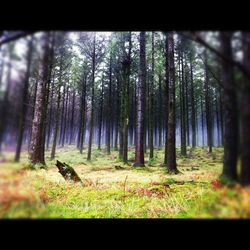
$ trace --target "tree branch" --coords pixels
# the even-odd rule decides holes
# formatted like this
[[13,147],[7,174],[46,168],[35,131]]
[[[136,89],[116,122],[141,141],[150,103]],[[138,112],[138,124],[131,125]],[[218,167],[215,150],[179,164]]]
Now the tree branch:
[[[208,70],[211,74],[213,78],[217,81],[217,85],[218,84],[220,88],[224,88],[224,87],[221,80],[218,78],[211,68],[207,65],[206,65]],[[205,65],[205,64],[204,60],[200,54],[197,54],[199,58],[200,58],[204,65]]]
[[7,32],[7,34],[4,33],[6,32],[0,32],[1,36],[0,34],[0,46],[6,43],[17,40],[18,39],[29,35],[35,33],[34,31],[24,31],[26,32],[21,31],[19,32]]
[[250,76],[247,71],[243,64],[240,64],[242,63],[236,61],[229,58],[225,55],[207,43],[197,32],[191,32],[193,31],[189,32],[191,35],[191,37],[186,34],[182,33],[184,32],[178,32],[182,35],[187,38],[195,41],[198,43],[199,43],[208,49],[215,54],[220,58],[228,63],[229,63],[237,67],[244,75],[250,79]]

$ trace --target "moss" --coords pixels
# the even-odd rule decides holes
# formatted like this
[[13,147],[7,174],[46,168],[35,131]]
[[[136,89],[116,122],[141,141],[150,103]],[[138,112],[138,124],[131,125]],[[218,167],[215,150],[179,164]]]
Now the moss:
[[24,169],[37,170],[43,169],[47,169],[47,166],[43,164],[39,163],[35,164],[33,164],[30,162],[29,162],[25,164]]
[[156,166],[157,162],[157,158],[159,157],[155,156],[154,158],[150,158],[148,162],[148,166],[153,167],[151,166]]
[[219,182],[220,180],[221,184],[226,185],[230,187],[232,187],[236,185],[237,184],[235,180],[233,180],[230,178],[222,174],[219,176]]

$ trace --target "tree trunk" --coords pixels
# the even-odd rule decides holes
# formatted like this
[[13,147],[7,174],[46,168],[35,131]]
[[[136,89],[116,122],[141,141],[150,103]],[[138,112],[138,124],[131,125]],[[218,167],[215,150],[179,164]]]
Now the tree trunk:
[[219,116],[219,108],[218,99],[218,95],[216,95],[215,102],[215,109],[216,119],[217,135],[217,146],[219,147],[221,145],[220,138],[220,131]]
[[154,145],[153,130],[154,112],[153,102],[154,92],[154,52],[154,32],[152,32],[152,65],[151,80],[150,82],[151,84],[149,88],[149,118],[148,116],[149,122],[149,150],[150,148],[149,160],[153,158],[154,156]]
[[[30,103],[28,104],[30,104],[32,109],[31,112],[32,115],[31,120],[31,124],[29,132],[29,144],[30,146],[32,131],[32,122],[34,118],[35,105],[36,101],[37,86],[38,84],[39,77],[38,75],[35,82],[34,91],[33,90],[34,94],[32,98],[30,98]],[[28,151],[30,148],[29,146]]]
[[[57,101],[56,116],[55,121],[54,134],[52,148],[51,155],[51,159],[52,161],[55,157],[56,148],[58,135],[59,126],[60,116],[61,111],[60,110],[61,95],[60,88],[60,84],[58,87],[57,93],[58,91]],[[60,83],[60,80],[59,81]]]
[[204,121],[203,106],[203,101],[201,97],[200,101],[201,107],[201,118],[202,132],[202,145],[204,148]]
[[219,92],[219,96],[220,112],[220,122],[221,138],[221,145],[224,146],[224,120],[223,116],[224,110],[223,112],[222,97],[222,90],[221,88]]
[[65,110],[65,100],[66,88],[66,84],[64,81],[63,87],[62,102],[61,115],[60,128],[59,143],[60,144],[62,145],[63,131],[64,124],[65,120],[64,122]]
[[32,122],[32,130],[31,137],[29,154],[29,158],[32,164],[36,164],[41,163],[39,164],[45,165],[44,154],[43,155],[44,148],[42,143],[43,137],[43,133],[44,119],[45,111],[46,85],[48,78],[48,71],[49,49],[49,38],[50,34],[46,32],[43,32],[41,40],[42,54],[42,59],[39,66],[39,79],[37,84],[36,103],[35,102],[34,118]]
[[[222,78],[222,82],[224,89],[224,96],[223,96],[225,123],[224,146],[224,157],[223,170],[222,174],[227,177],[233,180],[237,180],[237,165],[238,143],[238,128],[237,105],[236,88],[234,80],[234,72],[233,74],[234,69],[232,65],[223,60],[222,62],[222,70],[221,74]],[[232,32],[221,32],[220,35],[221,46],[221,50],[223,54],[227,55],[228,58],[232,59],[232,53],[231,42]]]
[[186,100],[185,87],[186,83],[185,82],[186,78],[184,78],[184,65],[183,60],[184,54],[182,51],[181,56],[181,73],[180,90],[180,99],[181,115],[180,113],[181,119],[181,154],[182,156],[186,156],[187,155],[186,150],[186,137],[187,133],[186,128],[186,111],[187,113],[186,106]]
[[[240,181],[242,185],[250,185],[250,79],[245,76],[242,92],[241,99],[241,108],[242,114],[241,119],[242,131],[241,154],[241,168]],[[250,32],[243,32],[243,53],[244,51],[243,62],[244,66],[248,74],[249,77],[250,73]],[[225,125],[225,130],[226,128],[226,123]]]
[[41,155],[40,157],[41,159],[44,158],[45,149],[46,133],[47,121],[48,109],[48,105],[50,92],[50,88],[52,75],[52,71],[54,60],[54,33],[52,32],[50,32],[49,39],[49,45],[48,60],[47,65],[48,63],[48,68],[47,79],[45,89],[45,103],[43,111],[45,113],[41,116],[43,116],[43,125],[41,145],[43,149],[40,151]]
[[205,50],[205,101],[206,117],[207,135],[207,145],[209,148],[209,153],[212,153],[212,122],[210,102],[210,91],[209,80],[208,71],[207,58],[207,54]]
[[98,150],[101,150],[101,140],[102,128],[103,112],[103,102],[104,86],[104,81],[102,77],[102,83],[101,92],[100,96],[101,94],[100,101],[100,110],[99,117],[98,132]]
[[184,65],[185,71],[185,88],[184,92],[185,100],[184,106],[185,122],[186,138],[186,145],[190,146],[190,139],[189,122],[189,100],[188,96],[189,98],[188,87],[188,79],[187,62],[185,58],[185,67]]
[[96,34],[94,34],[94,42],[93,40],[94,45],[93,49],[92,64],[92,82],[91,87],[92,91],[91,98],[91,104],[90,121],[90,129],[89,136],[88,151],[87,160],[89,161],[91,160],[92,144],[93,131],[94,121],[94,99],[95,77],[95,70],[96,64],[95,66],[96,53],[96,49],[95,51],[96,45]]
[[168,151],[167,153],[168,147],[168,128],[169,110],[169,62],[168,58],[169,56],[168,39],[168,35],[166,32],[165,37],[165,78],[166,80],[165,85],[165,103],[166,109],[165,107],[166,112],[165,127],[165,145],[164,160],[164,164],[162,165],[167,165],[167,161]]
[[193,65],[192,50],[190,53],[190,86],[191,104],[191,118],[192,136],[192,148],[195,148],[196,146],[196,121],[195,106],[196,106],[194,94],[194,90],[193,75]]
[[76,94],[74,88],[73,90],[72,104],[71,113],[70,128],[70,143],[71,145],[74,141],[74,120],[75,116],[74,118],[75,112],[74,114],[75,110],[75,98]]
[[158,131],[158,137],[159,135],[158,142],[158,147],[161,148],[162,146],[162,104],[163,106],[162,99],[162,78],[160,73],[159,76],[159,92],[158,90],[159,96],[158,95],[159,101],[159,117],[158,124],[159,122]]
[[13,54],[12,56],[13,50],[13,45],[12,45],[8,47],[9,53],[9,59],[10,61],[8,65],[7,78],[7,86],[4,95],[3,99],[3,103],[0,107],[1,108],[0,113],[0,149],[0,153],[2,150],[2,146],[4,134],[6,126],[6,123],[8,115],[8,111],[9,95],[11,83],[11,79],[12,67],[11,61]]
[[57,161],[56,166],[58,167],[59,171],[59,173],[63,176],[66,181],[71,180],[75,182],[75,183],[79,182],[82,183],[82,181],[73,168],[68,165],[65,163],[63,163],[59,161]]
[[82,85],[81,97],[80,112],[80,120],[79,137],[79,146],[80,152],[82,155],[83,151],[84,139],[85,129],[86,125],[85,127],[86,122],[85,120],[86,102],[86,87],[87,75],[85,75],[83,76]]
[[52,82],[50,97],[49,99],[50,99],[49,117],[48,124],[48,129],[47,138],[46,147],[47,151],[49,149],[50,139],[51,134],[52,120],[53,107],[54,95],[55,83],[54,85],[55,73],[54,71]]
[[21,109],[19,117],[19,125],[17,143],[15,158],[16,163],[17,162],[20,160],[20,156],[23,138],[24,129],[25,125],[25,120],[27,111],[28,93],[29,82],[30,74],[30,69],[33,51],[33,35],[32,37],[28,42],[28,46],[27,63],[27,67],[24,80],[24,85],[22,91],[22,100]]
[[67,121],[68,107],[69,91],[69,86],[67,86],[66,95],[65,111],[64,118],[63,117],[64,123],[62,135],[62,147],[64,147],[66,134],[67,128]]
[[108,116],[106,128],[106,142],[107,154],[110,155],[110,139],[111,133],[110,135],[111,123],[111,110],[112,112],[111,103],[111,96],[112,72],[112,56],[110,53],[109,68],[109,76],[108,93]]
[[120,108],[119,110],[120,105],[119,90],[119,88],[118,79],[116,80],[117,86],[116,96],[115,103],[116,115],[115,136],[114,148],[117,152],[118,148],[118,144],[119,128],[119,122]]
[[168,64],[169,68],[168,70],[169,76],[168,74],[169,80],[169,98],[168,103],[169,108],[168,125],[168,129],[167,148],[167,168],[169,173],[178,173],[176,162],[176,127],[175,106],[175,78],[174,57],[174,43],[173,32],[169,32],[168,35]]
[[125,61],[123,62],[124,72],[124,110],[123,129],[123,138],[124,136],[123,143],[123,162],[126,163],[127,163],[128,159],[128,134],[129,114],[129,92],[130,78],[130,74],[131,54],[132,45],[131,38],[131,32],[129,32],[128,37],[129,46],[128,50],[129,50],[125,57]]
[[137,133],[136,139],[135,160],[134,166],[144,166],[144,115],[145,109],[144,111],[145,96],[146,74],[146,41],[145,32],[140,32],[140,61],[139,76],[139,80],[137,90],[137,107],[136,128],[136,135]]
[[[3,59],[1,63],[0,74],[0,89],[1,89],[3,77],[3,74],[4,70],[3,72],[5,65],[5,63]],[[5,58],[6,54],[5,50],[3,50],[2,57],[3,58]],[[2,48],[1,51],[2,53]]]

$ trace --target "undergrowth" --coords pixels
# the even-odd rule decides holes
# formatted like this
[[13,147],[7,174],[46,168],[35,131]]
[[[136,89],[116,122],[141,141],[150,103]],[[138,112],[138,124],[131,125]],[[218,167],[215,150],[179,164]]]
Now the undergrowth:
[[[93,149],[93,157],[89,163],[86,159],[86,150],[81,154],[72,146],[57,149],[55,162],[49,159],[49,152],[46,152],[46,161],[47,169],[30,170],[26,152],[23,153],[19,164],[12,161],[13,153],[6,154],[6,161],[1,163],[0,174],[0,218],[7,218],[243,218],[250,217],[250,189],[241,187],[237,185],[233,185],[219,176],[221,172],[223,149],[215,147],[212,155],[207,154],[207,149],[198,147],[194,150],[188,149],[187,157],[177,157],[177,165],[182,174],[172,175],[167,174],[166,167],[161,166],[165,154],[162,149],[155,150],[155,156],[149,162],[147,158],[145,167],[136,168],[132,167],[134,152],[130,149],[128,154],[129,164],[124,164],[118,160],[118,151],[113,151],[107,156],[105,150]],[[66,182],[55,167],[56,160],[65,162],[74,168],[83,182],[83,185]]]

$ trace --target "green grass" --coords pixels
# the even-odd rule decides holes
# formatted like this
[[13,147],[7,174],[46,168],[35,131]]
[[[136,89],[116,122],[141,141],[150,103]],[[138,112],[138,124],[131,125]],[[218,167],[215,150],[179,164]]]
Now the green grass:
[[[55,160],[51,162],[49,152],[46,152],[46,161],[47,169],[32,171],[28,169],[27,152],[23,152],[20,164],[12,162],[14,153],[5,153],[6,162],[0,164],[0,218],[246,218],[250,217],[250,189],[236,186],[215,186],[221,172],[223,148],[215,148],[212,155],[207,154],[207,150],[198,147],[194,150],[188,149],[188,157],[178,157],[177,161],[178,167],[182,174],[174,175],[168,175],[165,168],[161,166],[164,156],[163,150],[155,150],[154,160],[148,161],[147,155],[145,168],[132,168],[134,153],[132,148],[128,151],[129,166],[119,162],[117,151],[108,156],[104,150],[93,149],[93,156],[91,161],[86,161],[86,149],[81,155],[72,145],[64,148],[58,148]],[[83,181],[83,185],[66,182],[59,173],[55,165],[56,159],[65,162],[74,168]],[[116,168],[115,166],[121,166],[122,170]]]

